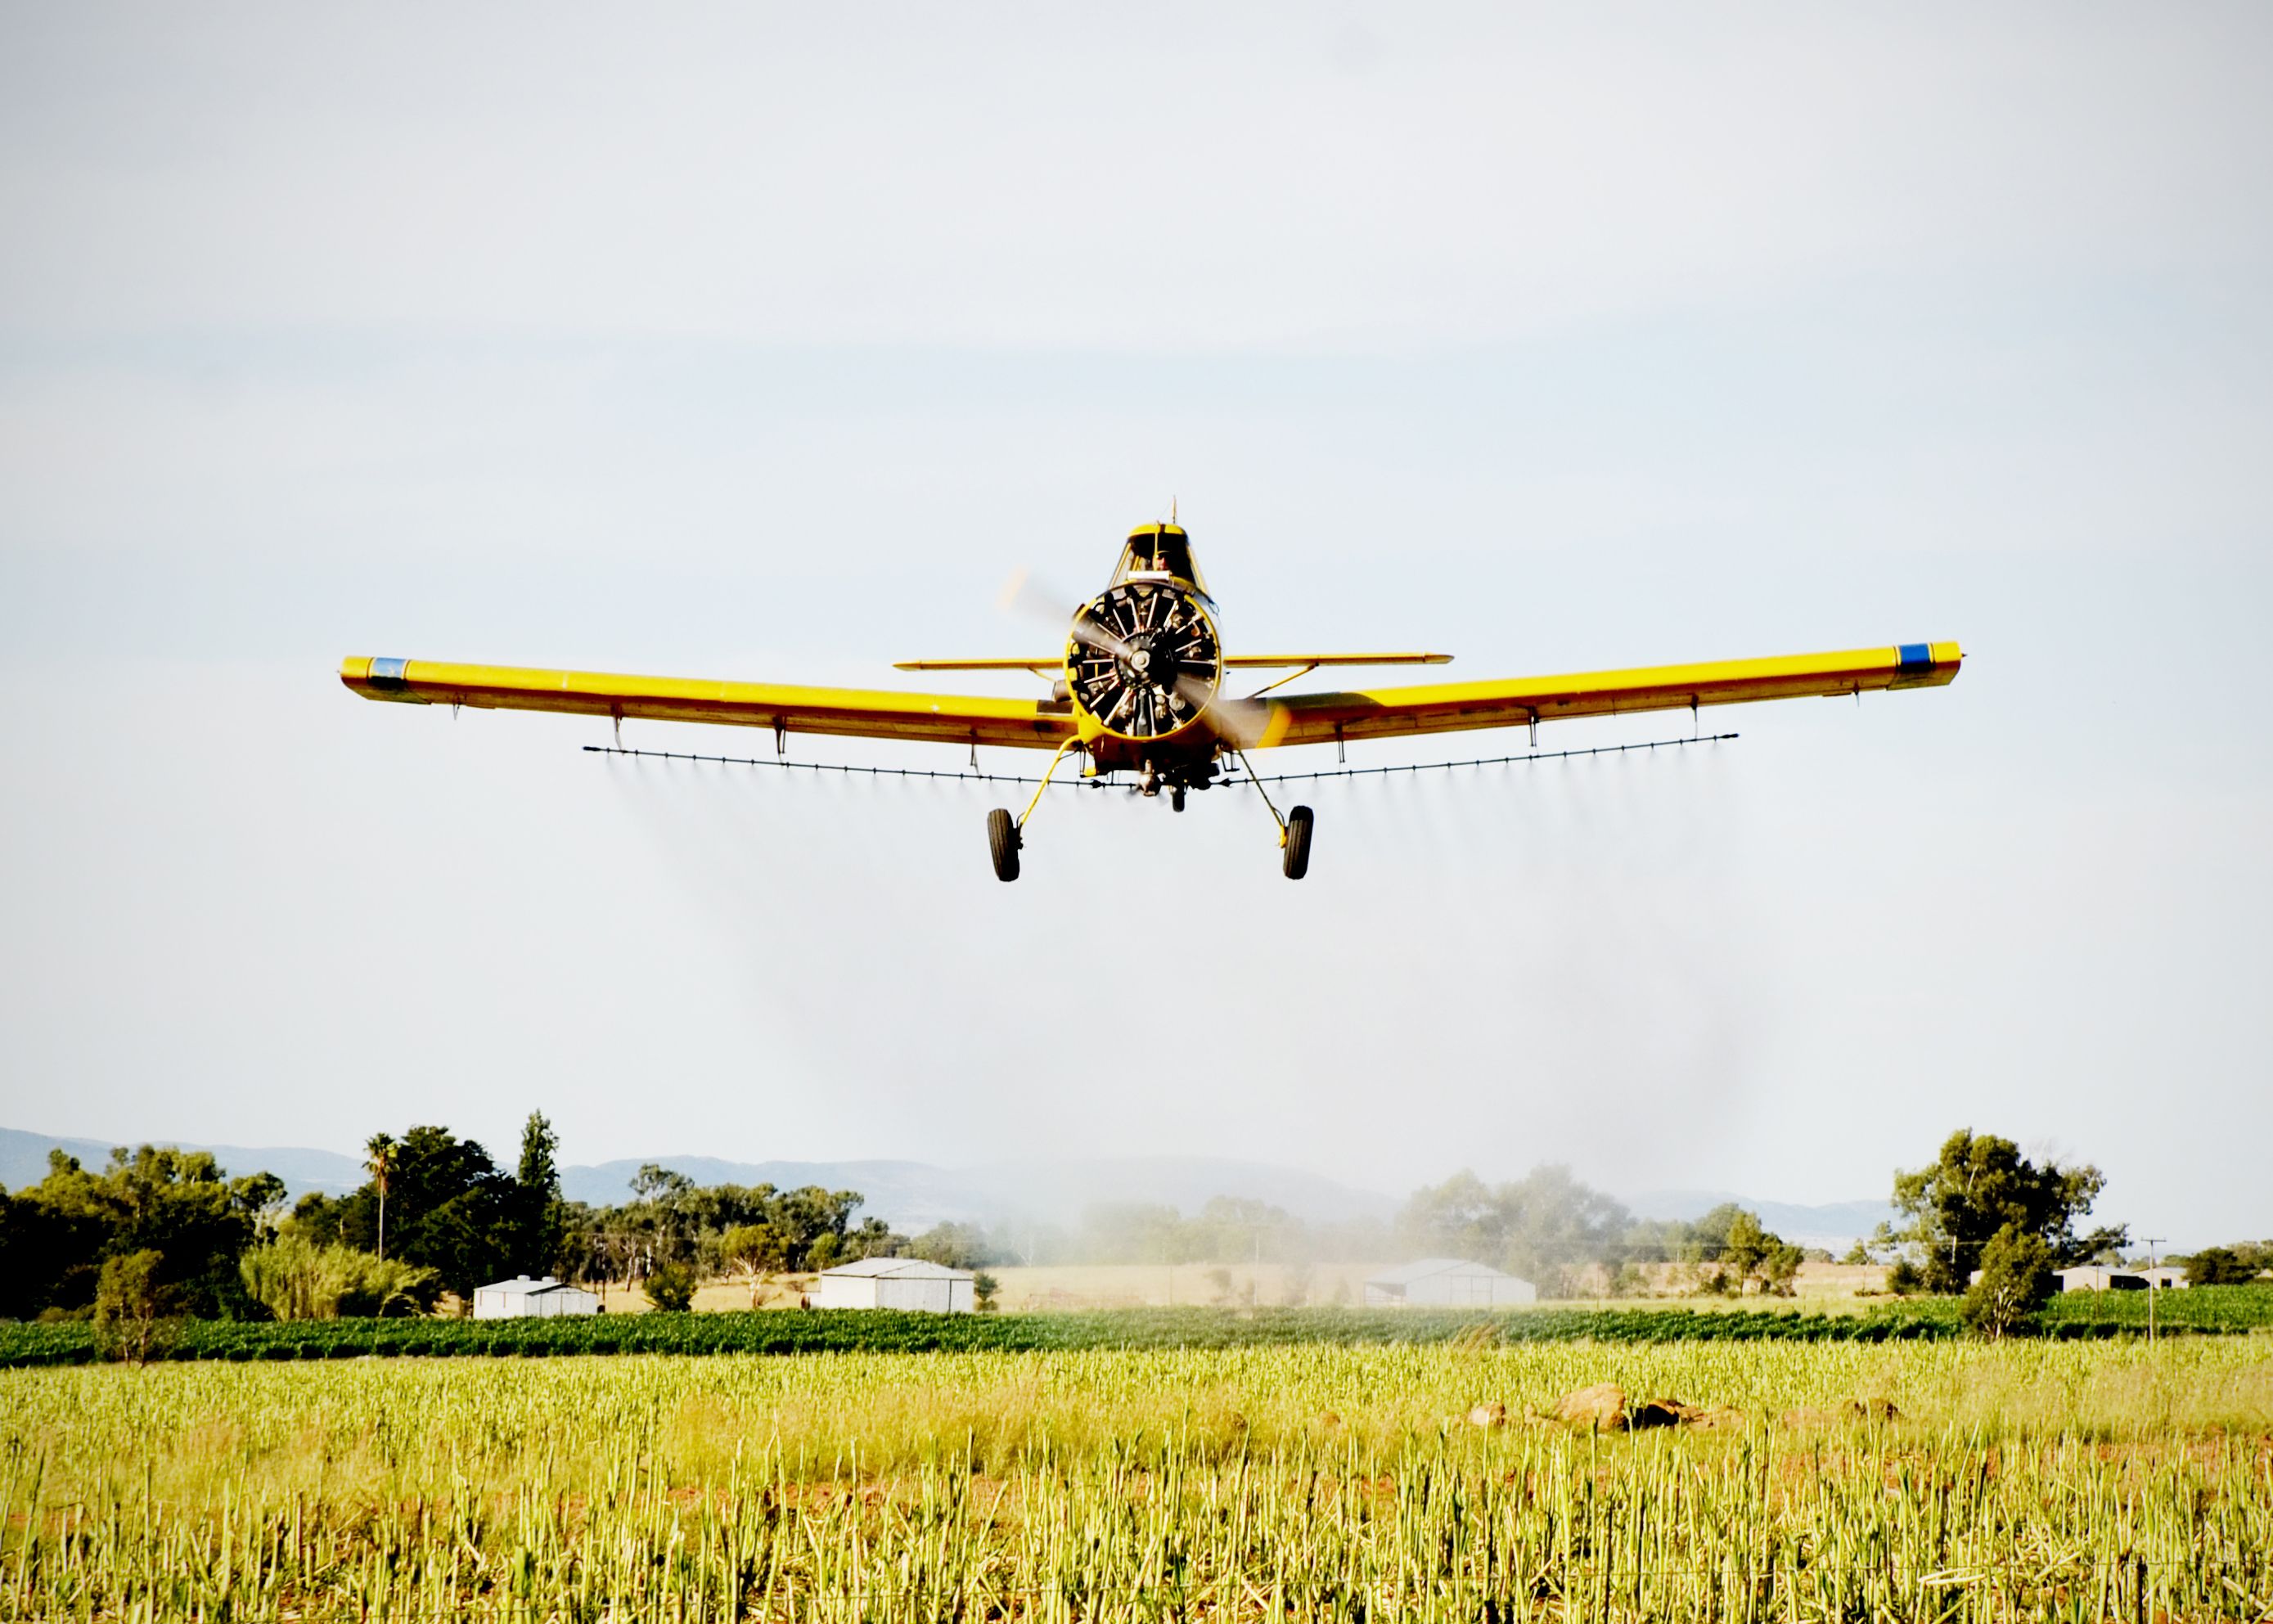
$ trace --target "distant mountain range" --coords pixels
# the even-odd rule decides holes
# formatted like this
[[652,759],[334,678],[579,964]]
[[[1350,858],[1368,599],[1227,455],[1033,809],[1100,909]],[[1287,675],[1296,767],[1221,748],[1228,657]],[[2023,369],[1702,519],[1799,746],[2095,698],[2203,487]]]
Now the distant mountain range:
[[[727,1183],[857,1190],[865,1196],[863,1216],[881,1216],[903,1232],[916,1233],[943,1222],[1071,1223],[1091,1206],[1142,1201],[1174,1207],[1189,1215],[1220,1194],[1262,1201],[1310,1223],[1391,1217],[1401,1202],[1396,1197],[1279,1165],[1225,1158],[1176,1156],[1005,1162],[958,1169],[900,1160],[734,1162],[713,1157],[657,1156],[562,1168],[562,1192],[568,1199],[600,1205],[626,1201],[637,1168],[650,1160],[704,1185]],[[1662,1191],[1630,1198],[1626,1203],[1641,1217],[1692,1220],[1722,1201],[1733,1201],[1758,1213],[1767,1228],[1797,1244],[1842,1250],[1893,1214],[1884,1201],[1854,1201],[1812,1207],[1759,1200],[1723,1192]],[[319,1149],[182,1146],[210,1151],[231,1174],[266,1170],[282,1179],[292,1200],[311,1190],[336,1196],[356,1188],[366,1179],[359,1157]],[[49,1136],[0,1127],[0,1183],[11,1190],[45,1177],[49,1149],[61,1148],[93,1170],[106,1164],[111,1146],[105,1141]]]

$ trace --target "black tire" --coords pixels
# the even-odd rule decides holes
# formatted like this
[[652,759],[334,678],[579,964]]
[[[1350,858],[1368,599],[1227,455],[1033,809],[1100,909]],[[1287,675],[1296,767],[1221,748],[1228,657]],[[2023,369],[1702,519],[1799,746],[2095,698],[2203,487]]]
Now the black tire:
[[1183,787],[1176,786],[1171,790],[1171,804],[1173,812],[1180,813],[1185,810],[1186,793]]
[[1298,805],[1291,809],[1288,817],[1282,865],[1286,878],[1300,880],[1307,874],[1315,814],[1309,807]]
[[1005,882],[1014,881],[1019,877],[1021,834],[1012,816],[1006,809],[991,810],[987,818],[989,844],[994,870],[999,880]]

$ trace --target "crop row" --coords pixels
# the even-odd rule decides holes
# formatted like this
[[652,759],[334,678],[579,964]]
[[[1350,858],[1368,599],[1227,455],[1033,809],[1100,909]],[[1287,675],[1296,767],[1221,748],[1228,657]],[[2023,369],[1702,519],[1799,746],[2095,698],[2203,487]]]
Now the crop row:
[[[2273,1285],[2201,1286],[2153,1293],[2152,1311],[2157,1324],[2165,1328],[2227,1331],[2273,1328]],[[2044,1313],[2044,1322],[2053,1328],[2078,1325],[2109,1326],[2143,1331],[2149,1324],[2149,1294],[2144,1291],[2073,1291],[2055,1298]]]
[[[541,1356],[647,1352],[776,1354],[817,1352],[1048,1351],[1093,1349],[1219,1349],[1302,1344],[1427,1344],[1467,1339],[1504,1343],[1864,1342],[1950,1337],[1960,1330],[1954,1303],[1933,1299],[1880,1306],[1864,1313],[1700,1310],[1685,1307],[1550,1307],[1497,1313],[1421,1310],[1183,1308],[975,1316],[870,1311],[755,1312],[484,1321],[419,1319],[280,1322],[184,1321],[159,1341],[164,1356],[178,1359],[280,1360],[358,1357]],[[2273,1289],[2209,1288],[2161,1295],[2157,1317],[2171,1331],[2233,1332],[2273,1323]],[[2054,1302],[2043,1328],[2061,1338],[2121,1335],[2145,1328],[2145,1306],[2136,1294],[2076,1294]],[[0,1366],[70,1363],[93,1358],[99,1343],[89,1324],[0,1325]]]
[[[1555,1308],[1495,1313],[1460,1311],[1183,1308],[975,1316],[877,1311],[749,1312],[476,1321],[420,1319],[273,1322],[186,1321],[161,1343],[168,1357],[187,1359],[285,1359],[382,1356],[532,1356],[638,1352],[784,1354],[809,1352],[1054,1351],[1092,1349],[1229,1348],[1309,1343],[1437,1343],[1466,1338],[1504,1343],[1594,1341],[1641,1343],[1694,1340],[1879,1341],[1947,1336],[1956,1329],[1954,1316],[1910,1306],[1860,1315],[1656,1308]],[[92,1358],[98,1343],[91,1326],[70,1323],[0,1327],[0,1365],[69,1363]]]

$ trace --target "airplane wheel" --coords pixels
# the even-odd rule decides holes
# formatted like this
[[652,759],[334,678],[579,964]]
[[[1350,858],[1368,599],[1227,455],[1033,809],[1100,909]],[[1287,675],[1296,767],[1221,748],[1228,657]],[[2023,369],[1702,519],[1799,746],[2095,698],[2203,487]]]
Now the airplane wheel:
[[1314,820],[1314,814],[1309,807],[1297,805],[1289,811],[1282,864],[1285,876],[1291,879],[1302,879],[1307,872]]
[[998,808],[989,812],[987,820],[989,843],[994,869],[998,879],[1004,882],[1015,881],[1020,875],[1019,850],[1022,843],[1020,833],[1011,814],[1006,810]]
[[1185,790],[1179,786],[1173,789],[1171,794],[1171,805],[1174,812],[1181,813],[1185,810]]

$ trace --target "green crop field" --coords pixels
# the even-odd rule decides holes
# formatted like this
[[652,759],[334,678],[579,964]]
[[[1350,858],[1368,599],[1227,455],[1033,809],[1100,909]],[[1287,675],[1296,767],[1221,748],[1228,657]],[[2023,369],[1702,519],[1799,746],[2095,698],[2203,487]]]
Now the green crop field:
[[[1860,1314],[1654,1307],[1601,1309],[1564,1306],[1494,1313],[1464,1311],[1175,1308],[978,1316],[866,1311],[619,1315],[542,1320],[356,1319],[277,1323],[193,1321],[169,1329],[161,1351],[176,1359],[291,1359],[360,1357],[533,1356],[626,1353],[759,1353],[1073,1351],[1107,1348],[1225,1348],[1317,1343],[1438,1343],[1486,1333],[1500,1341],[1880,1340],[1954,1336],[1960,1327],[1953,1306],[1921,1302]],[[80,1362],[95,1357],[98,1344],[92,1325],[83,1322],[0,1326],[0,1366]]]
[[[2011,1620],[2265,1618],[2273,1607],[2273,1338],[2247,1336],[1977,1344],[1955,1340],[1449,1343],[548,1359],[377,1358],[71,1366],[0,1372],[0,1617],[32,1619],[1452,1619]],[[1712,1426],[1600,1433],[1534,1418],[1572,1390],[1600,1382],[1717,1409]]]
[[[1502,1313],[1318,1308],[1184,1308],[971,1316],[866,1312],[619,1315],[555,1320],[341,1320],[280,1323],[191,1322],[174,1328],[161,1342],[164,1356],[176,1359],[283,1360],[359,1357],[534,1356],[614,1353],[760,1354],[1250,1347],[1309,1343],[1429,1343],[1473,1337],[1482,1323],[1501,1342],[1879,1341],[1954,1337],[1961,1328],[1954,1300],[1917,1298],[1845,1312],[1673,1306],[1594,1307],[1562,1305]],[[2231,1334],[2273,1327],[2273,1287],[2221,1287],[2159,1294],[2158,1322],[2173,1333]],[[2147,1328],[2147,1305],[2142,1293],[2078,1293],[2055,1299],[2044,1316],[2048,1335],[2079,1337],[2126,1335]],[[92,1325],[79,1323],[0,1325],[0,1366],[83,1362],[98,1351]]]
[[[2167,1328],[2225,1331],[2273,1328],[2273,1285],[2203,1286],[2154,1292],[2152,1310],[2158,1324]],[[2074,1327],[2119,1328],[2129,1331],[2143,1331],[2149,1327],[2149,1295],[2142,1291],[2077,1291],[2055,1297],[2044,1313],[2046,1325],[2057,1334]]]

